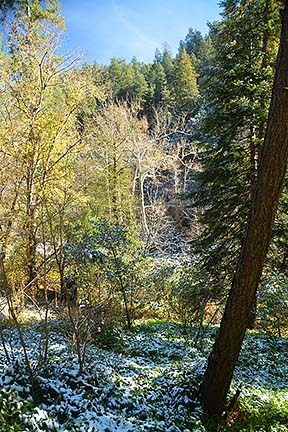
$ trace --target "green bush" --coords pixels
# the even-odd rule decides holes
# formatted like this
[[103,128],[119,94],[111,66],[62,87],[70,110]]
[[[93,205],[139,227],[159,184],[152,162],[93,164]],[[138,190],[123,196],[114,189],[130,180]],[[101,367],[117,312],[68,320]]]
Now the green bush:
[[121,326],[117,325],[107,325],[102,328],[100,332],[94,335],[93,338],[96,344],[102,348],[108,349],[112,349],[117,352],[117,348],[121,347],[123,342],[123,330]]
[[31,408],[32,404],[31,402],[25,402],[19,401],[14,393],[5,389],[1,389],[0,394],[0,432],[15,431],[23,431],[28,430],[23,421],[23,415]]
[[282,337],[287,335],[288,329],[288,281],[286,276],[282,274],[274,272],[264,281],[259,292],[258,305],[258,325],[260,329],[275,336]]

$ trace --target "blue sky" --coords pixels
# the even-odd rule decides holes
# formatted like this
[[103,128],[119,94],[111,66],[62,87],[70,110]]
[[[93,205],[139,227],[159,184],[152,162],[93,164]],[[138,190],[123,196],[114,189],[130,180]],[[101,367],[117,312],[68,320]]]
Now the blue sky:
[[100,64],[108,64],[112,57],[120,57],[130,61],[134,55],[141,61],[152,62],[156,47],[161,49],[165,41],[171,49],[174,56],[177,52],[179,41],[185,37],[190,27],[200,30],[203,34],[207,33],[207,21],[212,22],[220,18],[218,0],[80,0],[61,0],[63,16],[64,14],[67,30],[64,45],[66,50],[78,52],[82,52],[85,60],[91,63],[95,61]]

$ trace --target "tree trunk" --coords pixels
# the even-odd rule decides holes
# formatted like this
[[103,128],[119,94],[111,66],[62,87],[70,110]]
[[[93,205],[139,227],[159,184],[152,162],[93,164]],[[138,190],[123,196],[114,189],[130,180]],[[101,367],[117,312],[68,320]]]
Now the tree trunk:
[[30,166],[29,168],[29,173],[27,177],[26,184],[26,192],[27,196],[26,201],[26,223],[25,227],[26,245],[26,254],[27,276],[26,284],[29,288],[31,292],[33,299],[35,295],[35,287],[37,286],[36,253],[37,242],[36,237],[35,207],[35,203],[33,203],[33,174],[30,173]]
[[[250,147],[250,158],[251,180],[251,199],[253,199],[256,180],[257,166],[257,161],[260,160],[261,148],[255,144],[255,137],[259,142],[264,138],[265,128],[265,123],[266,122],[262,121],[258,129],[256,135],[253,127],[250,128],[250,134],[251,138]],[[265,26],[265,30],[263,35],[262,44],[262,59],[261,68],[262,72],[267,69],[268,55],[269,31],[269,17],[271,5],[271,0],[266,0],[263,13],[263,22]],[[251,310],[249,314],[249,320],[248,329],[254,329],[256,321],[257,313],[257,292],[255,292],[253,303]],[[260,102],[260,106],[263,112],[266,110],[266,95],[262,94]],[[251,63],[252,65],[252,58]]]
[[286,0],[282,18],[282,29],[274,82],[266,132],[250,214],[239,258],[225,310],[214,346],[208,360],[208,365],[200,389],[201,399],[206,410],[211,413],[220,413],[224,410],[226,399],[236,362],[238,358],[244,336],[248,325],[250,312],[260,279],[271,236],[273,224],[285,173],[288,154],[288,0]]
[[[148,238],[150,237],[150,231],[148,226],[146,213],[145,200],[144,186],[145,178],[145,173],[143,176],[141,169],[142,168],[139,168],[139,182],[140,192],[141,208],[143,221],[143,225]],[[140,167],[140,163],[139,166]]]

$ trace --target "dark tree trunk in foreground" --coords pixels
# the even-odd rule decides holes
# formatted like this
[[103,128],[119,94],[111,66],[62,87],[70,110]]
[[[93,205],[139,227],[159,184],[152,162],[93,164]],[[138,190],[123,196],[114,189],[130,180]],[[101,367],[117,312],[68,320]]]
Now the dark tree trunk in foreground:
[[288,0],[286,0],[282,18],[282,30],[274,83],[264,144],[248,223],[231,289],[219,330],[214,346],[208,360],[208,365],[200,389],[201,399],[206,410],[211,413],[220,413],[224,410],[226,399],[236,362],[238,358],[242,343],[249,321],[249,316],[257,290],[269,244],[277,206],[284,178],[288,152]]

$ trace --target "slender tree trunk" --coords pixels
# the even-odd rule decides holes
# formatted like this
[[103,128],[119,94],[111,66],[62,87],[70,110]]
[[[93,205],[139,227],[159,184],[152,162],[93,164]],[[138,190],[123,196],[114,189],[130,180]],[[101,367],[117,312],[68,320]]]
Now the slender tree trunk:
[[141,208],[143,221],[143,225],[145,229],[146,233],[149,239],[150,234],[149,225],[148,227],[146,212],[145,200],[144,185],[145,179],[145,175],[142,174],[141,168],[139,168],[139,182],[140,192]]
[[[261,147],[255,145],[255,137],[260,141],[264,138],[265,128],[265,123],[266,122],[262,121],[256,133],[253,127],[250,128],[250,134],[251,138],[250,145],[250,158],[251,180],[250,184],[251,192],[251,201],[253,197],[255,189],[257,168],[257,161],[260,160],[261,151]],[[265,71],[267,67],[268,57],[269,29],[269,22],[270,6],[271,0],[266,0],[263,13],[263,22],[265,26],[265,29],[262,40],[262,53],[261,72]],[[254,298],[252,307],[249,316],[249,320],[248,329],[254,329],[256,320],[257,312],[257,293],[256,291]],[[263,92],[260,101],[260,106],[263,112],[265,112],[267,105],[267,101],[266,96]],[[251,58],[251,66],[253,61]]]
[[[255,141],[255,131],[253,126],[251,126],[250,129],[250,195],[251,203],[254,196],[256,184],[257,172],[256,150]],[[254,329],[256,320],[257,308],[257,292],[255,292],[251,309],[249,313],[249,317],[248,328],[250,329]]]
[[[268,66],[268,56],[269,34],[269,16],[271,12],[272,6],[272,0],[266,0],[264,9],[263,14],[263,22],[265,26],[265,29],[262,40],[262,47],[261,51],[262,53],[262,57],[261,68],[262,72],[266,70]],[[257,136],[260,142],[264,138],[265,128],[265,123],[263,120],[260,124],[257,132]],[[260,103],[261,111],[265,111],[267,106],[266,95],[262,92]],[[257,159],[260,160],[261,156],[261,147],[258,146],[257,153]]]
[[[127,296],[127,288],[124,283],[121,271],[122,270],[117,266],[118,258],[114,248],[112,248],[112,252],[114,261],[116,265],[118,276],[119,285],[120,291],[122,295],[125,309],[126,320],[128,329],[130,330],[132,326],[132,323],[131,308],[129,308],[129,302]],[[132,306],[132,301],[131,304]]]
[[106,172],[106,179],[105,177],[106,183],[106,187],[108,206],[109,211],[109,215],[112,219],[112,213],[111,186],[111,181],[110,166],[109,155],[107,151],[105,149],[105,154]]
[[33,281],[36,281],[37,272],[36,267],[36,249],[37,245],[36,234],[36,214],[35,216],[36,209],[34,193],[34,163],[35,165],[34,156],[35,150],[33,147],[33,151],[27,153],[27,161],[26,190],[26,218],[25,225],[26,247],[26,256],[27,276],[26,285],[29,285],[30,287],[32,297],[34,298],[35,294],[35,288],[38,284]]
[[208,365],[200,388],[200,392],[203,404],[206,410],[211,413],[220,413],[224,410],[226,399],[236,362],[238,358],[242,343],[249,321],[249,315],[260,279],[271,236],[273,224],[285,173],[288,155],[288,0],[286,0],[282,18],[282,30],[267,127],[249,219],[230,293],[214,346],[208,360]]
[[42,362],[46,365],[48,357],[49,339],[49,325],[48,321],[49,313],[48,288],[47,283],[47,272],[48,274],[47,265],[47,246],[46,242],[45,223],[45,211],[44,207],[46,201],[43,195],[41,210],[41,232],[42,236],[43,256],[43,260],[44,262],[43,267],[44,273],[42,281],[44,290],[45,304],[45,321],[44,319],[45,327],[45,338],[44,342],[43,353],[40,351],[38,363]]
[[113,157],[112,171],[111,176],[111,198],[112,216],[115,222],[119,222],[120,217],[119,212],[118,188],[117,167],[116,145],[117,144],[113,144],[114,149],[113,147],[114,152]]

